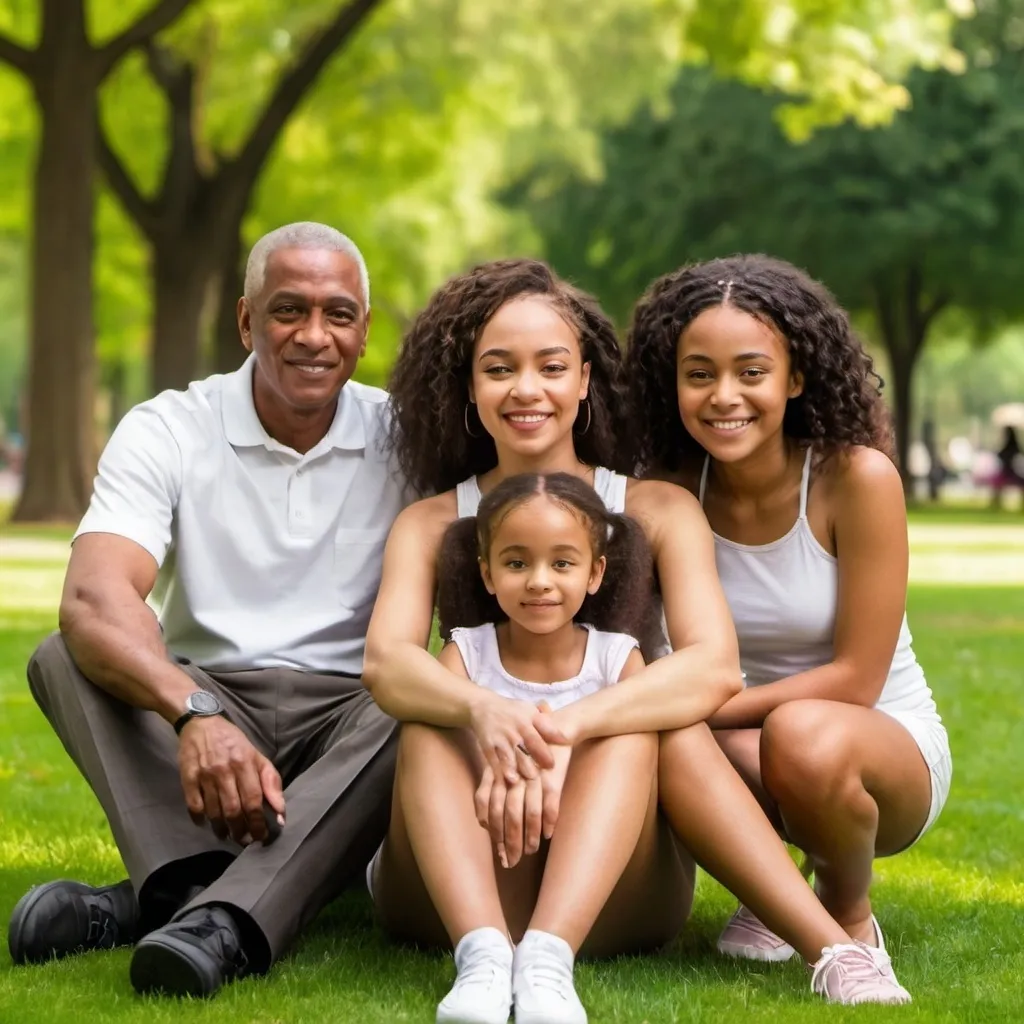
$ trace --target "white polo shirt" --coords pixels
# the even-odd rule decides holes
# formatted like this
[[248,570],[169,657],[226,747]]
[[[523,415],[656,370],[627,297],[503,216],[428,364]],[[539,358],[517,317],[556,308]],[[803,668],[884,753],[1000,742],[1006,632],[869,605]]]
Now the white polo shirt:
[[101,458],[90,505],[74,537],[97,532],[121,535],[144,547],[161,567],[149,603],[156,609],[168,650],[206,669],[223,671],[280,666],[315,671],[361,674],[367,626],[380,581],[384,543],[394,518],[414,497],[382,448],[388,413],[386,392],[351,381],[343,387],[333,422],[326,436],[304,456],[270,438],[257,417],[252,396],[253,356],[238,371],[192,383],[185,392],[167,391],[129,411],[114,431]]

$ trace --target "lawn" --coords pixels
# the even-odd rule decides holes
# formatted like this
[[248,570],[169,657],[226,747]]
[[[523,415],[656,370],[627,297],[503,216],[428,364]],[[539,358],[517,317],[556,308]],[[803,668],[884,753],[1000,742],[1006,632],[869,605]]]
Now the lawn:
[[[877,865],[876,905],[900,978],[916,997],[911,1007],[843,1009],[825,1006],[809,995],[806,975],[798,965],[754,966],[721,960],[713,942],[733,903],[726,893],[703,877],[687,934],[660,956],[580,966],[577,983],[593,1022],[733,1021],[747,1018],[784,1022],[901,1020],[919,1022],[1019,1022],[1022,1018],[1024,906],[1024,715],[1024,518],[1008,515],[994,522],[980,513],[976,516],[914,516],[910,616],[916,646],[950,730],[956,770],[950,802],[934,830],[913,850]],[[120,950],[37,967],[14,969],[0,942],[0,1022],[226,1022],[245,1024],[429,1021],[452,976],[451,958],[390,947],[373,925],[368,898],[355,891],[325,913],[268,979],[247,979],[205,1004],[136,998],[127,981],[128,951]],[[61,531],[0,532],[0,921],[5,923],[17,899],[34,883],[62,876],[107,883],[124,873],[101,812],[28,695],[23,668],[32,649],[54,624],[65,548]]]

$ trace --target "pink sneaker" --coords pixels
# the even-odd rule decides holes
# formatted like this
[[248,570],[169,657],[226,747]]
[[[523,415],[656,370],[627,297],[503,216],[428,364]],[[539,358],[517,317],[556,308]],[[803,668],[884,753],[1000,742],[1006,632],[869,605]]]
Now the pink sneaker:
[[788,961],[796,954],[794,948],[773,932],[758,919],[745,907],[741,905],[731,918],[723,930],[717,942],[717,950],[725,955],[759,961],[776,962]]
[[828,1002],[850,1005],[863,1003],[900,1004],[911,1002],[911,996],[897,981],[888,956],[883,950],[856,943],[824,947],[821,957],[813,967],[811,986],[813,992],[824,997]]

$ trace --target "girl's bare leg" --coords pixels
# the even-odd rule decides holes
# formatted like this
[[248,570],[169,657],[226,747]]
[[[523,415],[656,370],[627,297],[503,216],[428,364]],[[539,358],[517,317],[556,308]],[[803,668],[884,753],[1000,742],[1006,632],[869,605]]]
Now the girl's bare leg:
[[754,796],[729,761],[704,723],[661,735],[658,792],[663,809],[681,842],[708,872],[730,890],[771,929],[791,944],[810,964],[818,961],[823,947],[850,942],[850,935],[830,915],[807,884]]
[[496,876],[495,863],[489,835],[476,820],[473,799],[479,773],[466,734],[417,724],[404,724],[400,739],[391,824],[381,855],[376,881],[377,910],[385,927],[397,936],[429,944],[444,943],[446,937],[455,946],[467,932],[487,926],[508,933]]
[[[425,944],[454,945],[469,931],[489,925],[507,931],[517,943],[528,927],[551,932],[567,939],[575,952],[590,924],[597,919],[583,952],[601,956],[659,946],[672,939],[685,922],[693,897],[694,865],[678,848],[664,818],[658,814],[654,774],[658,746],[654,736],[619,737],[583,744],[574,752],[561,802],[560,816],[553,841],[509,871],[500,867],[493,855],[489,835],[476,821],[472,801],[479,769],[466,735],[457,732],[405,725],[401,738],[391,825],[376,874],[377,911],[385,928],[395,936]],[[620,864],[617,869],[605,853],[610,843]],[[635,820],[627,830],[623,812]],[[628,830],[634,834],[632,845],[624,838]],[[413,853],[418,841],[423,859]]]
[[620,736],[583,743],[574,750],[561,802],[560,816],[548,850],[542,883],[528,927],[560,936],[576,954],[584,943],[587,954],[601,955],[655,948],[671,940],[679,932],[688,915],[693,896],[694,870],[691,859],[679,854],[664,820],[659,817],[655,774],[658,754],[657,736],[652,734]]
[[916,838],[927,818],[931,801],[931,781],[927,765],[911,735],[896,721],[878,710],[829,701],[801,700],[782,705],[766,718],[760,737],[760,771],[765,792],[775,802],[789,839],[809,856],[815,875],[815,888],[826,909],[857,939],[874,943],[869,894],[873,858],[899,852]]

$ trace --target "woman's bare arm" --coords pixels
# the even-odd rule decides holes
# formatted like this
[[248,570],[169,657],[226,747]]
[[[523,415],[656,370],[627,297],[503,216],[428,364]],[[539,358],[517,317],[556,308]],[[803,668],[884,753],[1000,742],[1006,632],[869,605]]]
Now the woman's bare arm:
[[420,501],[403,511],[395,522],[386,544],[382,582],[368,630],[363,681],[382,710],[400,721],[414,721],[442,727],[472,729],[489,764],[512,783],[517,780],[525,758],[517,762],[514,748],[523,743],[538,766],[545,768],[554,764],[548,743],[566,742],[550,716],[544,716],[526,703],[507,700],[456,674],[428,653],[427,647],[432,622],[436,587],[435,559],[445,530],[455,515],[454,496],[448,494]]
[[833,659],[825,665],[773,683],[750,687],[730,700],[710,720],[714,728],[758,727],[772,710],[786,702],[799,699],[829,699],[873,708],[881,694],[893,657],[905,611],[909,562],[905,504],[902,483],[896,468],[884,454],[871,449],[858,449],[845,458],[839,467],[831,499],[839,573],[839,588]]
[[737,639],[715,566],[713,538],[703,512],[691,494],[672,484],[653,480],[634,483],[627,494],[627,510],[645,529],[654,554],[661,587],[672,653],[642,668],[620,684],[599,691],[554,714],[573,742],[602,736],[678,729],[706,719],[742,688]]

